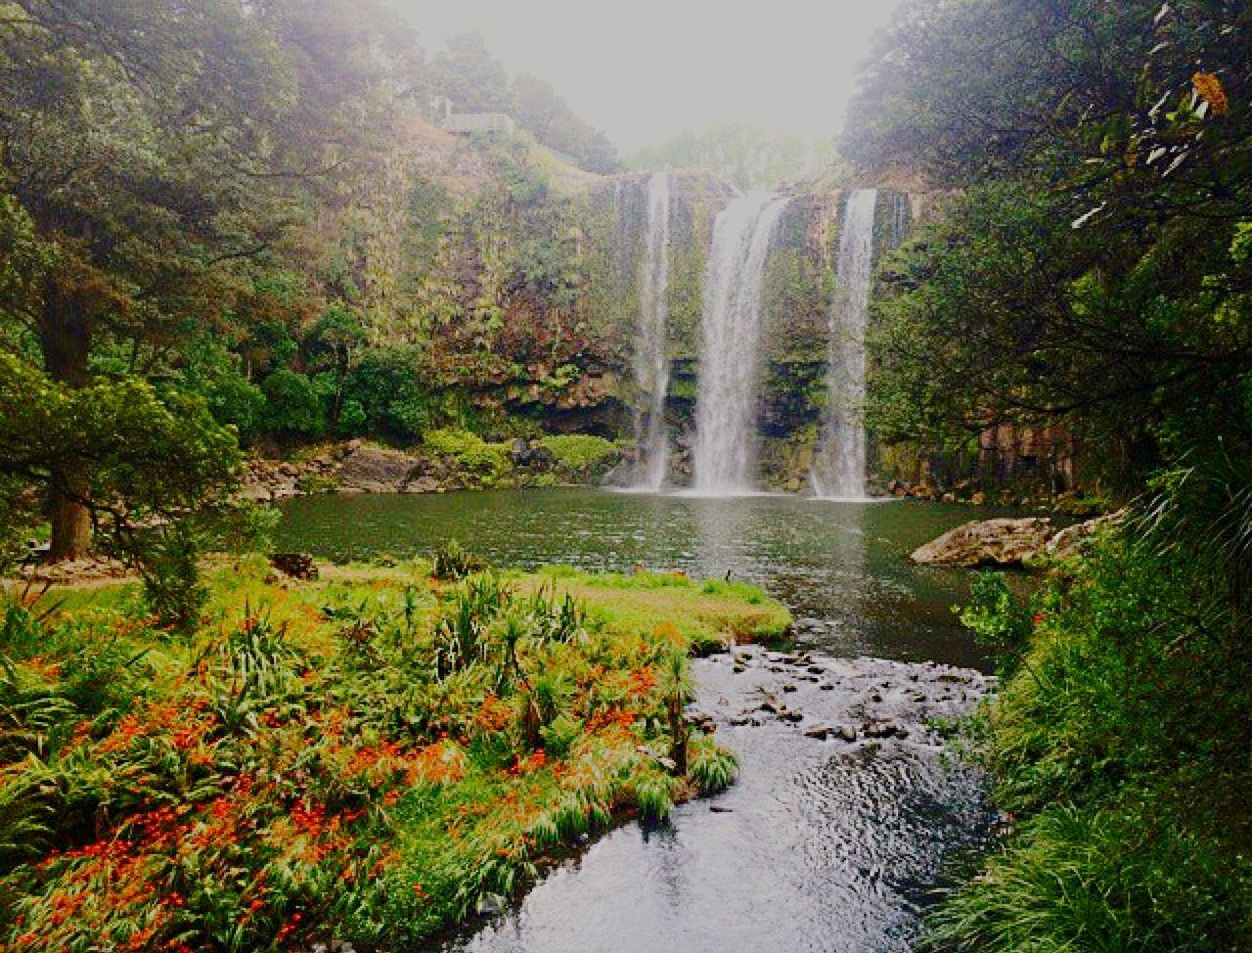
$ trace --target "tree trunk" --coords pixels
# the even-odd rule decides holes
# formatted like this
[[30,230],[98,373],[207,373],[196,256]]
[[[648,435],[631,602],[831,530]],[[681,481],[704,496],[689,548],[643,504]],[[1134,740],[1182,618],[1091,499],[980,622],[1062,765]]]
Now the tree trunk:
[[[38,326],[46,370],[53,379],[74,388],[86,386],[89,381],[89,358],[91,343],[91,322],[77,298],[52,279],[46,284],[44,309]],[[84,461],[68,459],[55,466],[51,473],[48,513],[51,525],[50,561],[58,561],[86,557],[91,551],[92,529],[89,509],[86,505],[90,476]]]
[[80,466],[65,464],[54,475],[55,482],[49,503],[49,517],[51,524],[51,540],[48,560],[55,562],[83,558],[90,554],[92,542],[92,527],[89,508],[81,501],[86,498],[86,474]]

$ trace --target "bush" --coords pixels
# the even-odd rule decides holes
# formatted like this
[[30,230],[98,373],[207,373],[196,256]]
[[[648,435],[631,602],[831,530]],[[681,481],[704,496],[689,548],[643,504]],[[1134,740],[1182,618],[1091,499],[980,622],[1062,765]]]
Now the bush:
[[456,539],[449,539],[443,543],[434,555],[432,575],[439,580],[458,580],[470,575],[485,571],[490,565],[482,558],[465,550]]
[[187,363],[181,374],[182,389],[203,397],[214,418],[223,425],[234,425],[242,441],[248,442],[256,436],[262,424],[266,407],[266,394],[242,374],[240,358],[218,343],[208,339],[202,339],[192,344],[187,351]]
[[282,368],[265,379],[261,387],[267,401],[264,418],[266,428],[273,432],[313,437],[319,437],[324,434],[326,425],[325,412],[322,399],[312,381],[307,376]]
[[1098,541],[1085,565],[1050,579],[1028,609],[1014,602],[1001,581],[985,576],[976,586],[976,602],[963,618],[1016,660],[1003,687],[974,726],[980,758],[992,774],[996,803],[1015,818],[1016,827],[983,872],[955,891],[933,920],[934,940],[943,948],[994,953],[1024,950],[1194,951],[1248,949],[1252,939],[1252,781],[1247,772],[1247,753],[1252,747],[1252,652],[1234,597],[1240,590],[1236,577],[1223,576],[1200,552],[1217,534],[1188,535],[1174,525],[1164,551],[1151,534],[1136,543],[1115,537]]
[[145,603],[160,625],[185,634],[194,631],[208,598],[208,590],[201,582],[198,565],[202,541],[185,520],[147,532],[136,562],[143,582]]
[[510,466],[507,450],[503,445],[489,444],[477,435],[466,431],[450,429],[443,429],[427,433],[424,438],[425,447],[436,455],[455,462],[460,467],[485,480],[493,480],[505,474]]
[[552,454],[556,468],[566,478],[586,478],[603,475],[619,459],[620,453],[615,443],[601,437],[589,435],[555,435],[543,437],[540,441],[542,447]]

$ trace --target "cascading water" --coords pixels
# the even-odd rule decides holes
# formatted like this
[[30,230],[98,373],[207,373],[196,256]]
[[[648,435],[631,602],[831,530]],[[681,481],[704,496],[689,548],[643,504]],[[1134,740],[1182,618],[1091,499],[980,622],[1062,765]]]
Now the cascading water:
[[669,448],[665,419],[665,411],[669,380],[667,345],[670,224],[670,192],[668,175],[658,172],[649,179],[648,191],[645,256],[640,297],[640,318],[634,358],[635,377],[640,390],[647,398],[646,407],[642,401],[636,411],[635,434],[639,455],[635,470],[633,484],[636,489],[655,491],[662,487],[668,470]]
[[817,460],[812,475],[814,492],[821,499],[859,499],[866,496],[866,437],[863,418],[863,406],[866,390],[866,357],[865,338],[874,255],[874,229],[878,197],[877,189],[852,191],[845,204],[837,265],[835,302],[832,309],[829,375],[829,401]]
[[757,397],[760,374],[760,346],[764,271],[774,232],[789,199],[767,192],[751,192],[733,201],[716,219],[711,253],[705,280],[702,349],[696,413],[697,432],[694,453],[695,491],[708,494],[734,494],[753,490],[758,440]]

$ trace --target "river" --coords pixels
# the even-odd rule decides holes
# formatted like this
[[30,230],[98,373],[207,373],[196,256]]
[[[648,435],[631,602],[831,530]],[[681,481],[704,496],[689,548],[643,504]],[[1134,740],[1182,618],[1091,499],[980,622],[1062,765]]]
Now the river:
[[910,564],[911,549],[974,516],[968,508],[907,502],[839,503],[766,495],[721,500],[679,495],[633,495],[583,488],[418,496],[312,496],[286,502],[278,545],[337,559],[430,552],[449,537],[500,566],[572,565],[591,570],[680,569],[694,576],[743,579],[759,583],[790,606],[796,618],[796,649],[786,654],[755,648],[695,663],[700,695],[692,713],[710,719],[741,762],[740,781],[720,797],[680,806],[669,821],[659,826],[624,825],[553,868],[520,901],[485,911],[481,920],[427,948],[454,953],[857,953],[913,950],[921,917],[954,861],[986,841],[991,821],[976,774],[954,763],[930,727],[932,720],[968,710],[986,689],[985,659],[956,622],[950,608],[967,596],[967,574]]

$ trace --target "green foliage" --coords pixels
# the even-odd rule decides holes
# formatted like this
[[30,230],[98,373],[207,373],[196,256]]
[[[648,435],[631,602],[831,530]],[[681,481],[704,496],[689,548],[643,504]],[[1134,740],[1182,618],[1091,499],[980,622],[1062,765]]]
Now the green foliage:
[[887,296],[876,313],[869,413],[880,435],[941,450],[1000,422],[1037,430],[1058,425],[1100,453],[1089,454],[1095,475],[1121,499],[1134,495],[1154,467],[1175,462],[1192,449],[1211,454],[1220,435],[1246,446],[1252,426],[1243,397],[1248,374],[1249,262],[1240,252],[1249,196],[1248,38],[1233,7],[1200,3],[1035,4],[1020,0],[975,0],[966,4],[908,4],[867,65],[843,148],[863,164],[910,167],[961,189],[942,209],[942,217],[885,267]]
[[452,461],[486,482],[491,481],[503,475],[508,469],[510,464],[505,445],[489,444],[476,434],[466,431],[450,429],[430,431],[424,435],[423,442],[426,448],[436,455]]
[[190,347],[187,352],[186,363],[180,374],[180,386],[188,392],[202,397],[216,420],[221,424],[235,427],[241,439],[246,443],[256,437],[263,423],[266,407],[266,395],[242,373],[238,356],[211,339],[205,338]]
[[737,759],[733,753],[717,745],[709,735],[697,734],[690,741],[690,775],[692,780],[703,794],[709,795],[718,793],[730,787],[736,777],[738,765]]
[[[1184,532],[1171,520],[1174,529],[1135,540],[1115,536],[1104,539],[1074,575],[1054,577],[1035,600],[1037,627],[1027,655],[981,718],[981,757],[992,772],[996,801],[1016,819],[1004,847],[988,860],[985,871],[958,888],[936,917],[936,941],[951,949],[989,950],[1092,948],[1142,951],[1240,949],[1251,939],[1252,896],[1249,892],[1252,793],[1245,768],[1252,721],[1248,645],[1238,586],[1230,575],[1212,573],[1205,551],[1221,551],[1222,541],[1204,538],[1205,523]],[[1023,628],[1022,613],[999,585],[986,578],[969,618],[981,630],[1016,640]],[[1180,489],[1171,507],[1197,513],[1197,501],[1185,499],[1190,490]]]
[[620,452],[616,444],[604,438],[592,435],[553,435],[540,438],[540,445],[552,455],[555,467],[563,477],[570,479],[588,479],[604,475],[619,458]]
[[1002,573],[978,572],[974,577],[971,587],[970,602],[960,613],[960,621],[974,633],[979,642],[993,653],[1001,670],[1008,675],[1019,667],[1022,658],[1028,649],[1032,623],[1030,609],[1013,593]]
[[1252,906],[1246,887],[1252,868],[1246,857],[1231,857],[1225,839],[1178,824],[1175,817],[1151,803],[1157,792],[1130,792],[1124,802],[1093,810],[1060,805],[1031,818],[1016,832],[1008,850],[991,861],[985,873],[957,896],[944,910],[931,939],[936,948],[957,951],[1018,951],[1027,949],[1050,953],[1080,949],[1119,951],[1205,951],[1242,948],[1249,940],[1249,916]]
[[[312,583],[268,585],[264,561],[246,561],[215,576],[208,624],[189,643],[156,633],[120,601],[86,610],[20,604],[0,648],[18,661],[0,665],[0,930],[7,945],[48,953],[91,945],[304,950],[330,935],[361,948],[421,942],[474,911],[487,896],[507,895],[536,874],[540,860],[634,808],[662,818],[690,788],[643,751],[665,750],[669,684],[682,668],[659,678],[658,659],[673,660],[673,645],[656,614],[632,625],[597,625],[546,580],[479,577],[447,593],[414,580],[410,568],[344,573]],[[442,677],[434,661],[466,606],[480,624],[479,645]],[[725,773],[728,758],[703,737],[693,740],[703,786]]]
[[443,580],[459,580],[471,575],[485,571],[489,568],[488,563],[480,557],[464,549],[456,539],[448,539],[433,554],[433,569],[432,574],[435,578]]
[[616,150],[602,132],[594,129],[577,117],[566,101],[558,95],[550,83],[523,72],[513,80],[511,91],[512,101],[512,113],[519,123],[535,135],[540,143],[568,157],[581,167],[593,172],[612,173],[618,170]]
[[145,603],[160,625],[186,634],[194,630],[200,620],[200,614],[208,598],[208,589],[201,583],[198,563],[203,542],[188,520],[146,531],[137,562],[143,579]]
[[265,417],[266,426],[277,433],[310,437],[319,437],[325,432],[326,422],[323,401],[312,381],[305,375],[286,369],[273,372],[260,386],[266,400]]

